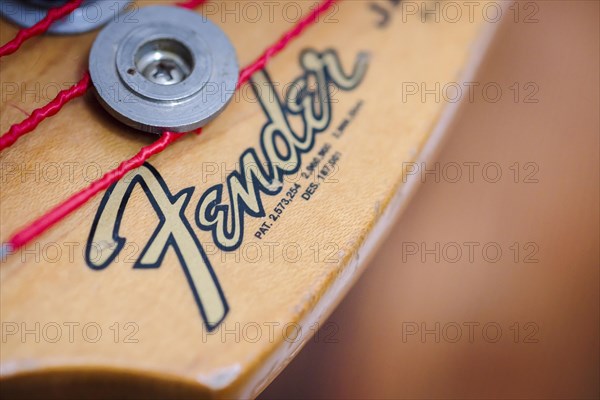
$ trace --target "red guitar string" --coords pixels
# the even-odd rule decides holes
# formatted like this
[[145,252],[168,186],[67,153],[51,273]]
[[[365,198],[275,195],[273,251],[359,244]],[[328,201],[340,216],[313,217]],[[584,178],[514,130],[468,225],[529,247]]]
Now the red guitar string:
[[[58,113],[66,103],[77,97],[82,96],[88,90],[90,83],[90,79],[89,72],[86,71],[82,79],[76,84],[70,88],[62,91],[47,105],[36,110],[25,120],[17,124],[12,125],[8,132],[4,133],[0,138],[0,152],[14,144],[18,139],[34,130],[42,121]],[[188,9],[192,9],[206,2],[208,0],[189,0],[182,2],[176,3],[177,6]],[[52,13],[58,9],[53,9],[48,14]],[[19,44],[12,52],[18,49]],[[48,26],[53,23],[49,21]],[[26,39],[21,39],[21,43],[25,40]],[[78,0],[79,4],[83,0]]]
[[130,159],[123,162],[115,169],[109,172],[83,190],[77,193],[64,202],[55,207],[42,217],[27,227],[16,234],[9,240],[8,245],[11,250],[15,250],[25,245],[83,205],[95,195],[101,191],[105,190],[124,176],[130,171],[141,166],[150,157],[161,152],[170,144],[185,135],[171,132],[165,132],[160,139],[150,145],[143,147],[140,152]]
[[73,99],[81,96],[86,93],[90,85],[90,76],[87,70],[82,79],[76,84],[71,87],[60,92],[51,102],[44,106],[33,111],[31,115],[22,122],[12,125],[8,132],[7,132],[0,137],[0,151],[2,151],[15,143],[19,138],[32,131],[44,120],[58,113],[64,105]]
[[264,68],[269,59],[276,55],[288,45],[293,39],[302,34],[305,29],[312,24],[317,21],[319,16],[329,9],[337,0],[325,0],[307,16],[296,24],[291,30],[287,32],[273,45],[266,50],[261,56],[248,66],[241,71],[238,83],[238,88],[250,79],[251,76],[256,72]]
[[188,9],[193,9],[201,5],[208,0],[187,0],[189,1],[184,1],[176,3],[177,6]]
[[[140,152],[130,159],[123,162],[115,169],[109,172],[86,188],[72,196],[11,237],[8,242],[3,245],[0,251],[0,260],[7,253],[17,250],[32,241],[54,225],[78,209],[94,196],[117,182],[130,171],[141,166],[152,156],[160,153],[171,144],[185,135],[171,132],[164,132],[160,139],[150,145],[143,147]],[[308,26],[317,21],[318,17],[332,6],[336,0],[327,0],[322,3],[292,29],[282,36],[275,44],[270,47],[256,60],[240,72],[238,88],[249,79],[253,73],[265,67],[268,60],[286,47],[292,40],[300,35]],[[201,130],[196,131],[199,135]]]
[[45,33],[53,23],[68,15],[81,6],[83,0],[72,0],[62,6],[50,9],[45,17],[40,21],[31,27],[20,29],[17,35],[10,41],[1,47],[0,48],[0,57],[12,54],[18,50],[25,41],[35,36]]

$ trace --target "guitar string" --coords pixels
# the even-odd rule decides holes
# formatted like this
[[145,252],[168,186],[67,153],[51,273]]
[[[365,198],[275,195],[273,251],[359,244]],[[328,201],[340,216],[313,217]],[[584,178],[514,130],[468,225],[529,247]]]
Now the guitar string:
[[[12,236],[9,240],[0,247],[0,259],[26,245],[82,206],[99,192],[108,188],[132,170],[139,167],[152,156],[160,153],[170,145],[185,135],[167,131],[156,142],[142,148],[140,152],[130,159],[123,162],[115,169],[109,172],[86,188],[75,194]],[[269,60],[283,50],[292,41],[299,36],[336,2],[336,0],[325,0],[308,15],[300,21],[271,46],[266,49],[255,61],[240,71],[237,90],[249,80],[253,73],[264,68]],[[194,133],[201,134],[202,128]]]
[[[0,47],[0,58],[14,53],[29,39],[47,32],[51,25],[55,22],[67,16],[82,5],[83,0],[71,0],[62,6],[51,8],[43,19],[31,27],[20,29],[15,37],[4,45]],[[193,9],[205,2],[207,0],[189,0],[177,3],[176,4],[177,6],[188,9]]]
[[29,117],[19,123],[12,125],[8,131],[0,137],[0,151],[12,146],[17,140],[26,134],[33,131],[38,125],[46,119],[55,115],[61,110],[64,105],[72,100],[85,94],[90,86],[90,73],[86,71],[82,79],[70,88],[61,91],[51,102],[44,106],[33,111]]
[[[89,73],[87,70],[80,81],[71,87],[62,91],[48,104],[33,111],[26,119],[19,123],[13,124],[0,138],[0,152],[13,145],[15,142],[28,133],[32,132],[38,125],[46,119],[55,115],[70,101],[85,94],[91,85]],[[191,10],[205,3],[208,0],[188,0],[174,4],[180,7]],[[54,11],[56,10],[51,10],[49,14]]]
[[208,0],[187,0],[189,1],[184,1],[176,3],[177,6],[188,9],[193,9],[203,4],[203,3],[207,1]]
[[40,21],[31,27],[20,29],[14,38],[0,48],[0,58],[14,53],[22,46],[24,42],[31,38],[45,33],[53,23],[70,14],[82,4],[83,0],[71,0],[62,6],[50,9],[45,17]]

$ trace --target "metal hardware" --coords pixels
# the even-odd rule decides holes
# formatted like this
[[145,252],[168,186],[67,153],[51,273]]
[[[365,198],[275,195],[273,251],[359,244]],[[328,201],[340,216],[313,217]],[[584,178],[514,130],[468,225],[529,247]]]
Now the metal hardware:
[[[123,13],[124,9],[133,1],[130,0],[85,0],[80,8],[76,9],[68,16],[56,22],[50,26],[48,33],[59,35],[68,35],[84,33],[99,28],[112,20],[125,19],[135,19],[136,9]],[[46,16],[49,9],[63,5],[69,0],[1,0],[0,5],[0,16],[22,27],[31,27],[40,21]]]
[[110,24],[99,34],[92,48],[89,62],[91,75],[99,100],[112,115],[124,123],[137,129],[160,134],[165,130],[180,132],[190,131],[203,126],[218,115],[230,101],[235,91],[239,73],[235,49],[221,29],[197,13],[177,7],[163,6],[153,6],[140,9],[136,16],[137,23],[117,21]]

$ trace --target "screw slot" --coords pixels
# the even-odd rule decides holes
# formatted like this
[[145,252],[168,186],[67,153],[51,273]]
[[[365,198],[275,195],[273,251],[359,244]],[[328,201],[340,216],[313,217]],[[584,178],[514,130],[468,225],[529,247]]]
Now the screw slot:
[[197,13],[180,7],[168,6],[149,6],[140,8],[136,15],[137,23],[132,24],[122,18],[113,22],[96,38],[89,56],[90,74],[95,87],[95,93],[109,112],[123,123],[140,130],[160,134],[166,130],[176,132],[189,132],[205,125],[217,117],[232,99],[239,75],[238,65],[234,47],[225,34],[219,27]]
[[[162,85],[173,85],[184,81],[191,73],[194,67],[194,62],[192,54],[188,48],[178,41],[170,39],[156,39],[148,42],[142,45],[137,51],[135,57],[135,62],[136,68],[145,78],[154,83]],[[131,74],[131,68],[127,73]]]

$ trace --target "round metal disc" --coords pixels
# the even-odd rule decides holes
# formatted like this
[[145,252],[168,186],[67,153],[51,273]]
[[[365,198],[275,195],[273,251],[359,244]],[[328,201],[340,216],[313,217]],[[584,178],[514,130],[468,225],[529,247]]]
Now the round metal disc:
[[220,113],[231,99],[235,91],[239,74],[237,59],[234,47],[221,29],[197,13],[177,7],[163,6],[153,6],[140,9],[135,18],[138,22],[116,21],[106,26],[96,39],[90,54],[90,73],[99,100],[110,113],[125,124],[144,131],[160,134],[164,131],[187,132],[205,125]]
[[[112,20],[116,20],[122,18],[134,18],[135,10],[131,11],[130,15],[123,13],[124,9],[133,1],[129,0],[85,0],[80,8],[75,10],[68,16],[52,24],[49,29],[48,33],[59,35],[67,35],[83,33],[99,28]],[[68,0],[2,0],[0,3],[0,14],[6,19],[22,27],[31,27],[43,19],[47,15],[49,8],[63,6]]]

